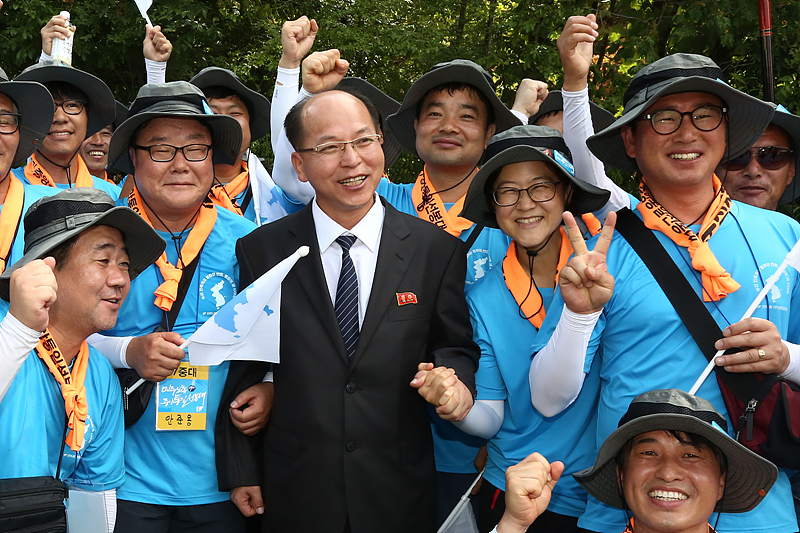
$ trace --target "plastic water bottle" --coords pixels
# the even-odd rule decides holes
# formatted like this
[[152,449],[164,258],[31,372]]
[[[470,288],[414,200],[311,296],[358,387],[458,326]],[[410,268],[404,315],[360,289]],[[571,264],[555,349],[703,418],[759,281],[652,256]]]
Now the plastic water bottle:
[[69,35],[66,39],[54,38],[53,40],[51,53],[51,57],[55,60],[60,60],[72,66],[72,58],[74,35],[76,27],[70,23],[70,13],[67,11],[62,11],[58,14],[67,20]]

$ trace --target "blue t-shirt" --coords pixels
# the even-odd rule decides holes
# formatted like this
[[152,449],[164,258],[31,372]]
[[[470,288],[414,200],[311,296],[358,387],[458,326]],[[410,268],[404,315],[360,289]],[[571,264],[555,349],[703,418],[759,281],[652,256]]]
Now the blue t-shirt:
[[[587,352],[587,364],[597,356],[599,360],[601,385],[595,452],[614,429],[636,395],[652,390],[671,388],[689,391],[708,363],[651,273],[625,239],[615,235],[608,252],[607,261],[609,271],[615,278],[614,294],[603,310],[592,334]],[[800,225],[785,215],[757,208],[734,201],[730,212],[708,243],[719,262],[742,287],[719,301],[704,304],[722,329],[740,320],[751,303],[800,237]],[[797,531],[797,523],[787,474],[782,470],[773,488],[757,508],[748,513],[720,516],[719,532]],[[797,269],[787,268],[774,288],[752,315],[772,321],[784,339],[796,344],[800,339],[800,298]],[[604,505],[590,497],[578,526],[593,531],[623,531],[626,521],[625,512]],[[701,289],[700,275],[692,268],[688,250],[678,246],[660,231],[654,233],[698,294]],[[558,292],[533,349],[539,351],[555,329],[564,302]],[[716,380],[712,375],[699,389],[698,395],[711,402],[720,413],[728,414]],[[631,197],[634,208],[638,202]],[[730,432],[733,427],[728,417]]]
[[[286,194],[279,186],[275,185],[271,190],[272,196],[268,201],[268,206],[277,205],[281,208],[274,210],[280,214],[283,210],[287,214],[291,214],[298,211],[305,205]],[[245,219],[258,223],[256,219],[255,204],[255,200],[252,194],[243,215]],[[237,204],[241,206],[251,188],[251,184],[249,181],[247,187],[238,195],[234,197]],[[278,220],[274,213],[261,213],[261,225]]]
[[[452,473],[476,473],[474,462],[480,448],[484,443],[483,439],[465,434],[448,421],[442,420],[436,413],[432,405],[428,405],[434,444],[434,452],[437,471]],[[466,286],[468,287],[484,276],[494,267],[501,264],[510,244],[511,239],[499,229],[484,227],[467,254]],[[402,212],[416,217],[418,213],[412,199],[413,184],[396,184],[383,177],[377,188],[378,194],[382,196],[394,207]],[[467,230],[462,231],[459,238],[466,242],[474,229],[474,225]],[[449,210],[450,205],[444,207]]]
[[[591,466],[595,457],[593,449],[599,387],[599,364],[587,364],[587,375],[580,394],[574,403],[556,417],[545,418],[532,406],[528,373],[532,358],[530,347],[538,332],[528,319],[520,318],[518,304],[506,285],[501,265],[473,285],[467,294],[475,341],[481,348],[480,366],[476,374],[477,400],[504,400],[504,419],[499,431],[487,442],[488,456],[484,477],[496,487],[505,490],[505,470],[534,452],[539,452],[550,461],[562,461],[565,465],[564,473],[554,489],[548,510],[559,514],[577,517],[585,511],[587,494],[570,475]],[[541,289],[544,308],[549,308],[554,289]]]
[[[125,461],[127,481],[117,494],[120,499],[144,503],[166,505],[197,505],[227,501],[230,493],[218,491],[215,457],[214,426],[229,366],[228,361],[209,369],[209,385],[207,406],[206,429],[201,431],[155,431],[155,388],[145,412],[138,422],[126,431]],[[253,222],[217,206],[217,221],[203,248],[191,283],[173,329],[186,339],[239,290],[238,281],[239,268],[235,253],[236,241],[256,227]],[[152,264],[132,282],[130,292],[121,309],[116,326],[106,334],[114,336],[147,335],[160,325],[164,312],[154,305],[154,291],[164,281],[158,268]],[[158,232],[167,242],[167,258],[173,265],[177,260],[177,250],[169,233]],[[126,200],[120,200],[117,205],[126,205]],[[184,244],[181,238],[177,248]]]
[[[121,190],[120,186],[99,178],[92,176],[94,184],[93,187],[101,190],[109,194],[114,201],[120,198]],[[24,167],[19,167],[11,170],[11,172],[26,185],[31,185],[24,172]],[[57,183],[56,188],[60,190],[66,189],[72,187],[68,184]]]
[[[62,441],[65,418],[64,402],[59,385],[34,350],[30,353],[12,382],[0,406],[0,478],[55,476]],[[74,481],[87,490],[101,491],[120,487],[124,479],[123,445],[124,441],[124,422],[119,382],[109,362],[89,345],[89,361],[84,383],[88,405],[84,445],[77,453],[65,445],[60,475],[61,479]]]

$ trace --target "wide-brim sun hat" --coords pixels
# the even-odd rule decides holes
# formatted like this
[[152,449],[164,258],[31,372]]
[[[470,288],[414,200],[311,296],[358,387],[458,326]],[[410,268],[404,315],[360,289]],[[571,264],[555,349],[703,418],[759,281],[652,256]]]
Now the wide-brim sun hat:
[[112,92],[102,80],[93,75],[73,67],[59,60],[48,60],[27,67],[14,81],[33,81],[45,84],[52,82],[62,82],[71,84],[81,90],[86,96],[88,100],[86,109],[87,113],[87,128],[86,139],[107,126],[113,123],[116,113],[116,102]]
[[130,262],[129,273],[131,281],[157,259],[165,249],[166,243],[141,216],[128,207],[118,207],[107,193],[94,188],[71,188],[38,200],[29,208],[24,217],[25,237],[24,256],[0,274],[0,298],[9,301],[10,278],[13,272],[34,260],[46,257],[58,246],[92,226],[104,225],[116,228],[122,233]]
[[115,116],[114,120],[111,124],[112,130],[116,130],[127,118],[128,114],[128,107],[118,101],[115,101]]
[[233,71],[219,67],[211,66],[203,69],[188,82],[203,90],[216,86],[228,88],[239,96],[248,106],[250,126],[251,141],[255,141],[264,137],[270,132],[270,122],[271,104],[269,99],[263,95],[247,87]]
[[636,397],[619,423],[619,427],[606,438],[600,449],[594,467],[572,474],[578,483],[591,495],[605,504],[622,509],[628,509],[619,485],[615,458],[627,442],[638,435],[652,431],[676,431],[698,435],[705,438],[717,447],[726,458],[727,468],[723,498],[718,502],[716,512],[741,513],[754,509],[766,495],[777,479],[778,470],[775,465],[744,447],[729,436],[724,428],[728,427],[724,417],[716,411],[711,403],[706,400],[675,389],[666,389],[647,392]]
[[48,90],[41,83],[30,81],[9,81],[4,69],[0,68],[0,93],[5,95],[12,99],[20,115],[19,124],[19,142],[12,163],[12,169],[26,164],[27,159],[38,147],[49,131],[53,120],[53,100]]
[[397,161],[402,152],[403,148],[399,141],[390,128],[386,126],[387,118],[392,114],[397,112],[400,107],[400,103],[384,93],[374,85],[363,79],[356,77],[346,77],[333,89],[350,89],[358,92],[370,100],[376,108],[379,114],[382,126],[383,142],[382,148],[384,152],[385,162],[384,168],[387,170]]
[[490,74],[477,64],[469,60],[458,59],[437,64],[428,72],[421,77],[409,88],[400,107],[397,112],[388,117],[387,124],[406,151],[418,156],[416,149],[416,133],[414,127],[417,103],[424,98],[429,91],[443,85],[453,83],[464,83],[473,87],[485,96],[493,108],[495,119],[495,133],[499,133],[520,124],[520,120],[505,106],[496,94],[494,83]]
[[130,174],[134,174],[134,168],[128,149],[132,141],[131,137],[142,123],[158,118],[196,119],[209,128],[212,137],[213,163],[232,165],[238,160],[242,139],[242,130],[240,124],[230,116],[213,114],[205,99],[204,95],[200,89],[185,81],[176,81],[167,83],[152,83],[143,86],[131,106],[127,119],[115,130],[110,143],[108,159],[109,167]]
[[785,131],[792,141],[792,148],[795,153],[795,175],[784,191],[779,200],[778,204],[786,204],[792,202],[800,196],[800,180],[797,175],[800,171],[800,117],[791,113],[782,105],[777,105],[773,116],[771,124],[779,127]]
[[494,209],[485,190],[493,184],[488,182],[503,166],[524,161],[541,161],[550,164],[558,173],[561,179],[572,184],[572,195],[568,207],[575,215],[599,210],[606,204],[610,196],[610,192],[587,183],[575,177],[570,152],[560,132],[545,126],[519,125],[494,136],[490,139],[485,155],[488,159],[472,180],[464,203],[464,208],[460,216],[485,227],[499,228]]
[[[536,125],[537,120],[546,115],[554,112],[563,111],[563,95],[561,90],[549,91],[548,95],[540,107],[536,114],[529,118],[528,124],[532,125]],[[611,125],[616,120],[614,114],[608,111],[591,101],[589,102],[590,110],[590,114],[594,131],[598,132],[603,130]]]
[[[695,92],[709,93],[720,98],[727,109],[728,144],[723,161],[740,155],[757,141],[768,125],[773,115],[773,108],[766,103],[731,87],[721,80],[722,70],[710,59],[702,55],[680,53],[664,57],[642,68],[632,79],[623,99],[624,103],[623,115],[607,128],[587,139],[587,145],[594,155],[608,166],[632,173],[639,170],[635,160],[627,156],[621,133],[621,127],[635,123],[659,98],[676,93]],[[725,122],[719,126],[726,127]]]

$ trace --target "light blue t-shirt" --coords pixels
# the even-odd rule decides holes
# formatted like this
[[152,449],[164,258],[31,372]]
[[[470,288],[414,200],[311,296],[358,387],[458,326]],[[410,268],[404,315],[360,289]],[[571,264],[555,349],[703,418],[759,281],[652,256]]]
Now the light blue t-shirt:
[[[30,353],[12,382],[0,406],[0,478],[55,476],[62,441],[65,418],[64,402],[59,385],[34,350]],[[99,491],[120,487],[124,479],[123,445],[124,441],[124,422],[119,382],[109,362],[89,345],[89,360],[84,383],[88,405],[84,445],[77,453],[65,445],[60,475],[63,480],[74,481],[85,489]]]
[[[269,205],[276,204],[282,208],[288,215],[301,210],[305,205],[294,199],[285,193],[279,186],[276,185],[271,189],[272,197],[268,202]],[[251,194],[248,204],[243,214],[244,218],[256,223],[255,200]],[[238,195],[234,199],[240,207],[251,189],[251,184],[249,181],[247,187]],[[261,226],[279,219],[269,213],[261,213]]]
[[[230,363],[226,362],[209,369],[209,385],[207,405],[206,429],[201,431],[155,431],[155,388],[145,412],[138,422],[125,432],[125,450],[126,482],[117,494],[120,499],[144,503],[166,505],[197,505],[227,501],[230,493],[218,491],[215,457],[214,427]],[[173,329],[186,338],[237,293],[239,268],[235,253],[236,241],[256,227],[253,222],[217,206],[217,221],[201,252],[195,272]],[[156,265],[151,265],[132,282],[130,292],[121,309],[116,326],[106,334],[114,336],[147,335],[160,325],[164,312],[154,305],[154,291],[164,281]],[[167,258],[173,265],[177,260],[178,251],[184,239],[174,245],[169,232],[158,232],[167,242]],[[120,200],[117,205],[126,205],[126,200]]]
[[[473,285],[467,293],[474,339],[481,349],[480,365],[476,374],[477,400],[504,400],[504,420],[499,432],[487,442],[488,456],[484,477],[496,487],[505,490],[505,470],[534,452],[539,452],[550,461],[562,461],[565,465],[564,473],[554,489],[548,510],[559,514],[577,517],[585,511],[587,494],[570,475],[591,466],[594,461],[594,438],[599,388],[599,364],[587,364],[587,375],[580,394],[574,403],[556,417],[548,418],[541,415],[532,405],[528,373],[532,358],[530,347],[538,332],[530,321],[520,317],[518,304],[506,285],[501,265]],[[544,308],[549,309],[554,288],[541,289]]]
[[[92,176],[94,187],[105,192],[110,195],[113,200],[115,201],[120,198],[121,190],[120,186],[99,178]],[[24,167],[19,167],[11,170],[12,173],[25,184],[31,185],[24,172]],[[56,188],[60,190],[66,189],[72,187],[68,184],[57,183]]]
[[[615,278],[614,294],[603,310],[592,334],[587,352],[587,365],[597,354],[600,364],[601,387],[595,452],[614,429],[636,395],[652,390],[674,388],[688,391],[705,368],[707,361],[659,286],[637,254],[621,235],[615,235],[608,252],[607,261],[609,271]],[[718,261],[742,287],[719,301],[705,304],[722,329],[740,320],[751,303],[800,237],[800,225],[785,215],[734,202],[721,226],[708,242]],[[782,470],[777,481],[765,499],[750,513],[721,515],[717,532],[794,532],[798,529],[787,472]],[[789,267],[781,276],[775,287],[752,315],[772,321],[784,339],[796,344],[800,339],[800,287],[797,270]],[[590,497],[578,526],[593,531],[623,531],[626,521],[625,512],[604,505]],[[700,275],[692,268],[688,251],[672,242],[664,233],[654,233],[698,294],[701,289]],[[564,302],[558,292],[551,307],[533,350],[540,350],[555,328]],[[699,389],[698,395],[711,402],[719,412],[728,415],[716,378],[712,375]],[[733,428],[728,416],[729,432]],[[632,198],[634,213],[637,202]]]
[[[476,473],[474,462],[480,448],[484,443],[483,439],[465,434],[449,422],[441,419],[435,412],[433,406],[429,405],[428,409],[432,428],[436,466],[437,471],[452,473]],[[501,264],[510,244],[511,239],[500,230],[495,228],[484,227],[467,253],[466,288],[483,277],[494,267]],[[404,213],[414,216],[419,216],[412,198],[413,184],[396,184],[383,177],[377,188],[377,193],[385,198],[394,207]],[[474,225],[467,230],[462,231],[459,238],[466,242],[474,229]],[[449,209],[452,205],[445,204],[445,208]]]

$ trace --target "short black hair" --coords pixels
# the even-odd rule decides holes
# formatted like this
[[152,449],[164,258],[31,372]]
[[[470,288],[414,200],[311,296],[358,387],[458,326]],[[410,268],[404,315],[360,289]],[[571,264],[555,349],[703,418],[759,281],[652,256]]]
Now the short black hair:
[[548,118],[554,116],[559,113],[563,113],[563,109],[557,109],[552,111],[551,111],[540,116],[535,119],[534,125],[539,125],[540,121],[546,118]]
[[250,103],[238,93],[231,88],[224,86],[210,86],[202,89],[207,101],[209,101],[216,99],[227,99],[235,96],[244,103],[248,111],[248,114],[252,117],[254,113]]
[[53,99],[57,101],[76,100],[84,102],[86,108],[88,108],[90,103],[86,94],[76,86],[67,82],[57,81],[52,81],[44,84],[51,94]]
[[496,119],[494,109],[489,99],[482,92],[472,85],[462,82],[452,82],[437,86],[430,90],[416,103],[415,112],[416,119],[419,119],[423,103],[430,94],[436,94],[445,91],[451,96],[462,90],[472,96],[477,96],[485,106],[487,113],[487,126],[494,124]]
[[[302,145],[305,140],[305,132],[302,121],[302,114],[305,107],[314,97],[312,97],[297,103],[293,106],[287,115],[284,122],[284,127],[287,138],[295,150],[302,148]],[[358,91],[348,87],[342,87],[334,90],[349,94],[359,100],[366,107],[375,128],[376,132],[380,131],[380,117],[376,107],[371,100]]]
[[55,269],[60,271],[67,265],[67,261],[71,251],[74,247],[80,235],[80,234],[74,236],[60,244],[47,255],[52,257],[56,260]]

